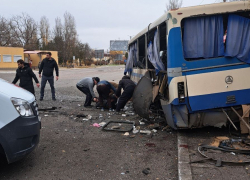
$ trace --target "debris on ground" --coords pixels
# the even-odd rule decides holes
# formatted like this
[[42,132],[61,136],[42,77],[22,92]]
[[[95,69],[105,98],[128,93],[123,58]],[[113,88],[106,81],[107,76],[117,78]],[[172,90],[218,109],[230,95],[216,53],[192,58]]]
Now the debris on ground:
[[143,170],[142,173],[146,175],[150,174],[150,168],[147,168]]
[[79,114],[75,116],[78,118],[82,118],[81,117],[85,118],[87,116],[83,114]]
[[111,129],[120,129],[122,127],[120,126],[112,126]]
[[39,108],[38,111],[53,111],[57,109],[57,107],[50,107],[46,108]]
[[141,135],[142,134],[145,134],[150,135],[151,133],[151,131],[149,130],[140,130]]
[[156,129],[152,129],[152,130],[155,134],[157,131]]
[[[208,145],[199,145],[198,147],[198,151],[205,159],[190,162],[193,163],[203,162],[206,160],[214,161],[216,166],[219,167],[223,165],[241,165],[250,164],[250,161],[246,160],[247,161],[239,160],[231,160],[233,159],[231,155],[236,156],[234,155],[239,154],[250,155],[250,140],[248,139],[240,139],[242,138],[236,139],[231,139],[227,137],[216,137],[212,143]],[[205,155],[209,153],[211,154],[211,152],[218,156],[220,154],[219,152],[229,153],[230,155],[225,157],[224,159],[216,157],[215,158],[213,154],[208,156],[209,155]],[[228,160],[228,157],[230,157],[230,160]]]
[[127,132],[122,135],[126,136],[129,136],[129,132]]
[[[111,131],[129,132],[133,130],[134,124],[134,122],[128,121],[110,121],[106,123],[102,128],[102,130]],[[119,129],[118,127],[119,125]]]
[[100,128],[99,127],[101,126],[97,123],[95,123],[91,126],[96,127]]
[[151,147],[155,147],[157,146],[153,143],[146,143],[145,146]]
[[100,127],[103,127],[106,123],[107,122],[103,122],[99,123]]
[[138,133],[140,128],[137,129],[138,125],[137,127],[133,126],[133,133],[136,134]]

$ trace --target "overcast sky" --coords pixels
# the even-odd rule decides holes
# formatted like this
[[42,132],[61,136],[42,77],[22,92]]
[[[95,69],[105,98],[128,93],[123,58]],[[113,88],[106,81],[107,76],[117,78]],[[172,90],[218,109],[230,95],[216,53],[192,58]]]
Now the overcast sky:
[[[161,16],[166,8],[166,4],[169,0],[0,0],[1,4],[1,8],[0,15],[8,18],[14,15],[20,14],[23,12],[27,13],[38,22],[44,14],[49,20],[52,27],[54,26],[55,17],[61,17],[63,20],[63,14],[67,11],[75,17],[78,35],[80,40],[85,43],[85,42],[89,43],[92,48],[97,49],[105,49],[105,52],[109,47],[110,40],[129,40],[129,36],[134,36],[151,22],[152,22]],[[210,4],[220,0],[183,0],[183,7],[194,6],[201,4]]]

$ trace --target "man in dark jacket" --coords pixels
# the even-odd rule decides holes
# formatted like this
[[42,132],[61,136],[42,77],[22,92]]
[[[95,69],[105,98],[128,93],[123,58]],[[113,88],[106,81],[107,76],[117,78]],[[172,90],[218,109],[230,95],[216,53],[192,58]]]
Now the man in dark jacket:
[[89,108],[93,107],[91,105],[92,100],[96,102],[97,100],[97,99],[93,90],[94,86],[100,81],[99,77],[95,77],[91,78],[92,77],[86,77],[79,81],[76,85],[77,88],[86,95],[86,99],[84,105],[84,107]]
[[[116,92],[116,96],[119,97],[120,97],[118,101],[117,107],[116,108],[116,112],[120,112],[121,109],[124,108],[124,107],[129,100],[130,100],[133,95],[134,90],[136,86],[134,82],[132,80],[131,81],[129,76],[123,76],[122,80],[119,81],[118,90]],[[121,93],[121,89],[125,90],[123,92],[121,96]]]
[[100,104],[99,106],[103,109],[104,109],[103,102],[104,98],[105,99],[107,100],[107,104],[110,111],[112,110],[111,105],[111,101],[110,92],[113,91],[113,93],[116,93],[116,89],[112,84],[105,80],[100,81],[97,85],[97,91],[99,95],[99,100]]
[[[53,73],[55,68],[56,74],[56,80],[58,80],[59,76],[58,66],[57,63],[54,58],[51,57],[51,52],[47,52],[49,53],[46,53],[46,57],[41,63],[39,70],[39,75],[40,79],[42,76],[41,86],[40,97],[40,101],[42,101],[44,97],[44,89],[47,82],[48,81],[50,85],[51,89],[52,97],[53,100],[56,100],[55,94],[54,81],[54,75]],[[41,75],[42,71],[43,73],[41,77]]]
[[18,67],[17,71],[16,69],[16,74],[15,78],[12,83],[15,84],[16,84],[17,81],[20,80],[19,86],[35,95],[35,92],[33,84],[32,77],[35,81],[38,88],[40,85],[38,80],[36,76],[33,72],[31,68],[29,67],[29,63],[26,67],[24,61],[20,59],[20,60],[17,61]]

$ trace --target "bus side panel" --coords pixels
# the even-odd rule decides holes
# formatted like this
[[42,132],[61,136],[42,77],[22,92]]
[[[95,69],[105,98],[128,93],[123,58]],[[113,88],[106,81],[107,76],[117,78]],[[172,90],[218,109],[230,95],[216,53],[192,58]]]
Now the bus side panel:
[[[241,69],[236,69],[228,70],[224,71],[210,72],[199,74],[187,75],[187,85],[188,91],[189,101],[192,111],[197,111],[225,107],[235,106],[250,103],[250,95],[249,97],[250,91],[250,68],[243,68]],[[232,82],[226,82],[228,77],[232,78]]]

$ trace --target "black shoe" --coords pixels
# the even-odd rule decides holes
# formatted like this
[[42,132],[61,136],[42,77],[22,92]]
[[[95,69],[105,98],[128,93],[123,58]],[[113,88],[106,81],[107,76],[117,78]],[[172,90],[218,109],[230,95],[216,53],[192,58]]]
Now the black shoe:
[[43,98],[38,99],[41,101],[43,101]]
[[90,105],[88,105],[83,107],[87,108],[92,108],[94,106]]
[[52,98],[53,101],[56,101],[56,98]]

